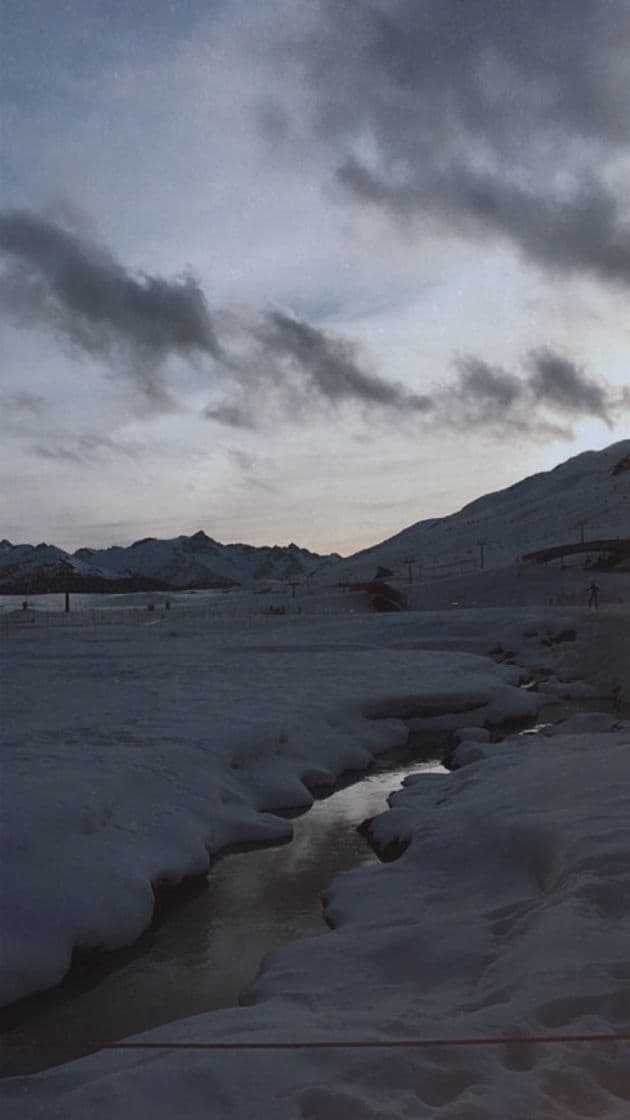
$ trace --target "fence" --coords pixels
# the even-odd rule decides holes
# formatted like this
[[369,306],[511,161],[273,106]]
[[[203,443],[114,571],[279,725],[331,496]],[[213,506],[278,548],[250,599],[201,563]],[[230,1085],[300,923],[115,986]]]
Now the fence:
[[291,627],[297,619],[314,622],[323,618],[348,614],[354,617],[370,617],[371,613],[355,599],[344,596],[332,604],[292,600],[281,606],[262,605],[259,601],[219,601],[212,605],[171,605],[168,611],[161,603],[153,608],[113,607],[97,609],[80,609],[70,612],[47,610],[17,610],[0,612],[0,636],[26,632],[87,630],[105,627],[164,627],[170,625],[180,627],[206,627],[227,622],[249,628],[257,627],[265,628],[270,624]]

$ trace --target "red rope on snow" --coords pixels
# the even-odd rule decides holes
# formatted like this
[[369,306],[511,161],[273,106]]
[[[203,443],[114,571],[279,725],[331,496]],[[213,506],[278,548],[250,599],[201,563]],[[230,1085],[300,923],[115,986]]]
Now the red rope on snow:
[[118,1042],[100,1047],[104,1050],[167,1049],[205,1050],[242,1050],[339,1049],[414,1048],[445,1047],[476,1047],[492,1045],[521,1044],[550,1044],[630,1042],[630,1034],[612,1034],[532,1035],[501,1036],[473,1038],[368,1040],[286,1041],[256,1042]]

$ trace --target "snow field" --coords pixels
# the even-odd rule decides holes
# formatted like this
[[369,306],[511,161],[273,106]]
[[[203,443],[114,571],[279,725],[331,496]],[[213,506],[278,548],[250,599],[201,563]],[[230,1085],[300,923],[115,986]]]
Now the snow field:
[[[630,1028],[630,884],[627,831],[630,791],[630,727],[614,715],[579,715],[562,727],[491,743],[485,724],[533,717],[544,696],[517,689],[523,670],[480,656],[491,648],[515,655],[520,665],[558,670],[551,688],[606,690],[610,663],[624,672],[626,647],[619,628],[620,662],[607,648],[620,619],[548,608],[312,621],[308,627],[271,627],[266,635],[189,633],[169,642],[161,629],[58,637],[42,652],[29,634],[7,668],[15,683],[40,676],[41,693],[17,695],[10,707],[5,750],[16,770],[17,809],[8,822],[17,857],[8,884],[18,900],[32,895],[33,868],[49,846],[56,882],[95,880],[111,902],[126,895],[109,870],[127,843],[131,854],[125,871],[145,884],[184,874],[187,864],[256,827],[261,809],[309,800],[303,780],[319,781],[406,737],[406,725],[458,729],[458,771],[410,779],[371,828],[376,845],[407,847],[398,860],[339,875],[324,898],[332,933],[285,946],[266,960],[242,1007],[165,1026],[145,1037],[155,1041],[389,1040],[628,1032]],[[171,1051],[107,1051],[51,1072],[2,1084],[7,1117],[127,1118],[148,1110],[153,1116],[241,1120],[403,1120],[548,1120],[593,1116],[626,1120],[630,1107],[628,1044],[502,1044],[473,1049],[441,1046],[426,1050]],[[70,943],[76,932],[56,898],[44,895],[38,921],[61,924]],[[93,825],[89,860],[65,864],[84,844],[80,821]],[[551,640],[573,626],[579,632],[576,644]],[[40,968],[53,968],[42,936]],[[19,954],[19,922],[9,935]]]
[[441,710],[475,706],[478,719],[533,712],[537,701],[516,688],[520,671],[468,653],[386,648],[409,628],[376,619],[330,620],[291,630],[271,623],[264,636],[226,626],[211,628],[119,625],[101,630],[53,628],[14,634],[4,647],[3,778],[2,834],[5,853],[0,872],[5,903],[0,998],[5,1003],[57,983],[68,969],[73,948],[114,948],[133,942],[151,921],[154,885],[206,872],[210,858],[231,842],[281,841],[291,834],[290,823],[267,810],[310,805],[309,787],[331,783],[344,768],[366,768],[374,753],[405,741],[408,732],[401,719],[420,715],[427,706]]

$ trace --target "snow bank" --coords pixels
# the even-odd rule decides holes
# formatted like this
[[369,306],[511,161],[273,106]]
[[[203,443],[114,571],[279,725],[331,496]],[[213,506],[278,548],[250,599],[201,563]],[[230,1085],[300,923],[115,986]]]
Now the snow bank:
[[556,677],[545,687],[564,695],[574,695],[586,692],[598,696],[615,696],[619,705],[630,704],[630,631],[627,611],[600,610],[592,612],[582,619],[577,642],[565,650],[556,667]]
[[[271,955],[242,1007],[172,1024],[143,1037],[154,1042],[234,1042],[461,1039],[625,1033],[630,1029],[630,879],[627,854],[627,822],[630,809],[630,729],[512,738],[500,745],[485,744],[489,756],[450,774],[411,778],[371,828],[376,844],[405,840],[408,849],[395,863],[365,867],[338,877],[326,897],[327,916],[335,928],[329,935],[294,943]],[[13,1120],[24,1117],[133,1117],[140,1107],[158,1117],[305,1120],[374,1120],[378,1117],[453,1120],[559,1120],[585,1116],[624,1120],[628,1114],[630,1083],[627,1043],[499,1043],[476,1048],[440,1045],[427,1049],[252,1051],[107,1051],[46,1074],[4,1083],[5,1114]]]

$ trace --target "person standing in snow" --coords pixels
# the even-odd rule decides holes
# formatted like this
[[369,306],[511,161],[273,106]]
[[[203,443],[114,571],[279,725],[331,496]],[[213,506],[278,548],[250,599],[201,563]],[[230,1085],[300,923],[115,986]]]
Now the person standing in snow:
[[593,607],[598,610],[598,601],[599,587],[594,579],[588,589],[589,594],[588,605],[589,608]]

